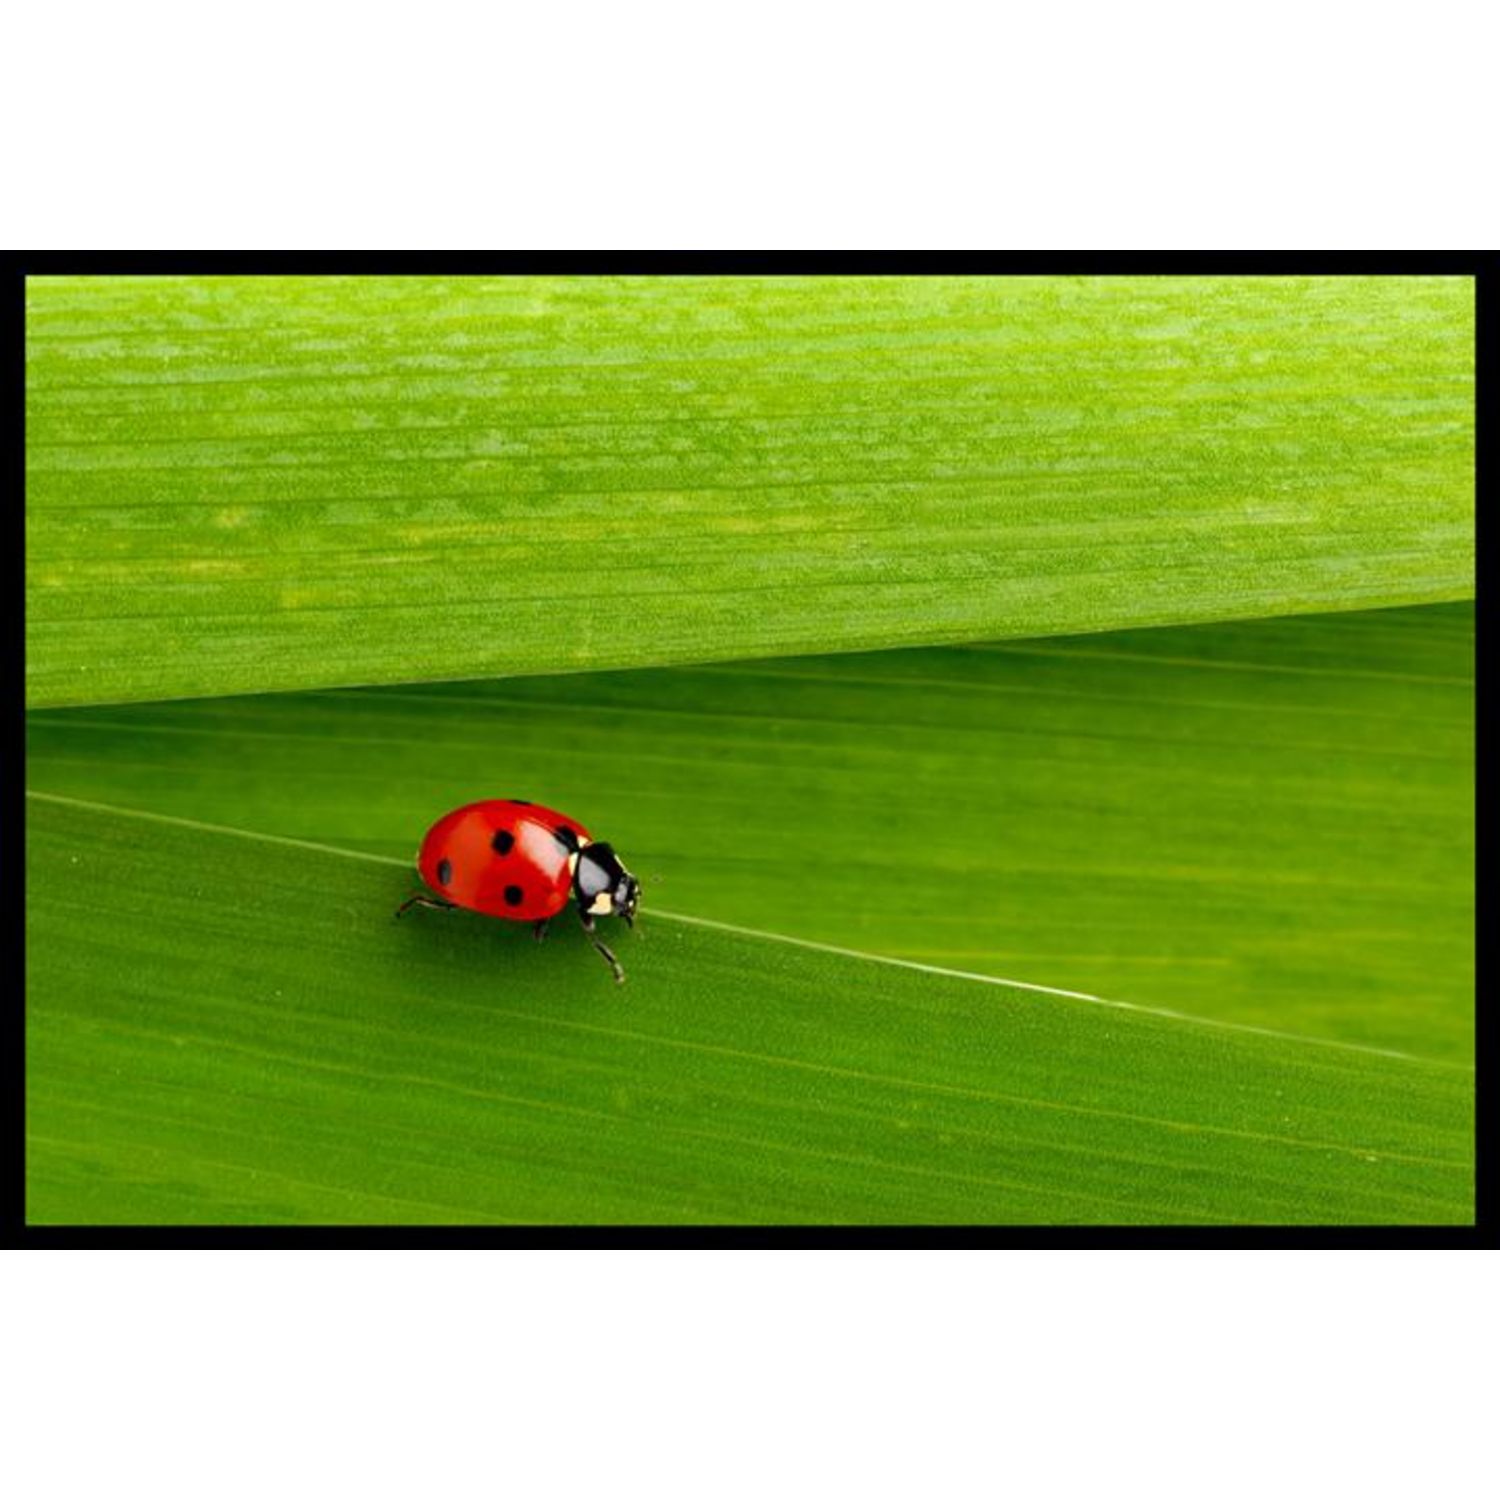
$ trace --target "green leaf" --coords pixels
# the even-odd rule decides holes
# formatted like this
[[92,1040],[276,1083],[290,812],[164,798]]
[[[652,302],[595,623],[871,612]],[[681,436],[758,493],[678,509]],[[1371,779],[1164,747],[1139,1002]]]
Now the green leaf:
[[29,806],[28,1217],[33,1222],[1191,1222],[1452,1223],[1472,1220],[1472,1077],[1461,1069],[1112,1008],[669,921],[622,943],[633,977],[621,992],[574,931],[537,950],[523,928],[462,913],[391,919],[408,877],[398,864],[34,798]]
[[54,705],[632,666],[1011,637],[1461,598],[1473,590],[1473,284],[1471,278],[496,278],[40,278],[27,283],[27,702]]
[[448,808],[486,796],[520,795],[572,812],[617,845],[646,884],[645,921],[657,906],[742,926],[1184,1012],[1468,1063],[1473,1057],[1473,607],[1455,605],[976,647],[514,681],[31,714],[28,777],[36,789],[410,859],[425,826]]

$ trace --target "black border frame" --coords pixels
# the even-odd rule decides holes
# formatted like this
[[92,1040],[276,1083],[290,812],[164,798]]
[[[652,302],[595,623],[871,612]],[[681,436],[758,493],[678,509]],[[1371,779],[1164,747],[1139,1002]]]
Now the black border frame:
[[[38,1226],[25,1223],[25,904],[24,505],[15,507],[11,599],[18,627],[11,641],[16,703],[3,828],[11,941],[5,950],[17,969],[0,1044],[9,1117],[5,1137],[9,1167],[0,1196],[0,1245],[33,1248],[958,1248],[1478,1248],[1498,1246],[1494,1144],[1499,1138],[1495,1106],[1496,1022],[1481,1001],[1490,932],[1477,923],[1475,1224],[1463,1226],[735,1226],[713,1227],[541,1225],[535,1226]],[[683,274],[1432,275],[1472,276],[1476,300],[1476,496],[1482,494],[1494,410],[1490,354],[1495,346],[1494,251],[1257,251],[855,252],[833,251],[221,252],[9,251],[0,258],[0,343],[8,376],[6,459],[13,495],[25,496],[25,278],[45,274]],[[1476,783],[1476,901],[1482,891],[1487,794],[1481,776]],[[1476,692],[1489,659],[1485,610],[1477,609]],[[1482,768],[1489,737],[1483,713],[1477,718],[1476,766]],[[1475,516],[1482,572],[1487,534]]]

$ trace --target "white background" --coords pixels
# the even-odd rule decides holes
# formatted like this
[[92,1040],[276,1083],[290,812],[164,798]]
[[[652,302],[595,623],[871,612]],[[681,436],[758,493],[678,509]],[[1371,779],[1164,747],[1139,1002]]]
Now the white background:
[[1497,1336],[1495,1259],[1481,1253],[583,1252],[12,1253],[0,1260],[1,1401],[7,1493],[30,1500],[81,1497],[588,1497],[1017,1497],[1140,1500],[1399,1500],[1492,1492]]
[[1395,5],[1376,0],[1258,0],[1254,5],[1058,0],[1046,4],[789,0],[539,4],[262,0],[253,6],[53,1],[8,9],[0,93],[0,245],[157,247],[1192,248],[1480,246],[1495,243],[1492,5],[1454,0]]

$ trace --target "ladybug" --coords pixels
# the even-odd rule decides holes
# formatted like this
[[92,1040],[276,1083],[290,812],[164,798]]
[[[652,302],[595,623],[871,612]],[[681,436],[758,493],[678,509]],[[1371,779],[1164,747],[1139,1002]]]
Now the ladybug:
[[594,841],[585,826],[563,814],[520,798],[472,802],[446,814],[428,829],[417,856],[417,872],[435,895],[414,894],[395,911],[398,918],[415,904],[451,910],[465,908],[491,916],[532,923],[536,941],[543,941],[550,921],[574,896],[584,930],[611,968],[617,982],[624,983],[624,973],[614,954],[595,934],[595,917],[616,914],[633,927],[639,898],[639,881],[624,868],[610,844]]

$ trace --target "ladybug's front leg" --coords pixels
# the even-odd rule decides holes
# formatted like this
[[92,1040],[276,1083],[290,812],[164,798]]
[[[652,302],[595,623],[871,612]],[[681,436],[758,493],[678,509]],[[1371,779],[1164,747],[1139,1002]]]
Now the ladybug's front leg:
[[587,911],[580,909],[580,920],[591,942],[609,964],[617,983],[624,984],[625,974],[615,955],[596,935],[593,917]]

